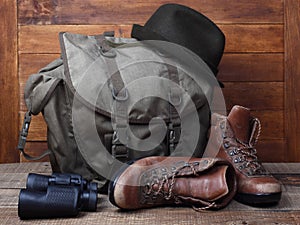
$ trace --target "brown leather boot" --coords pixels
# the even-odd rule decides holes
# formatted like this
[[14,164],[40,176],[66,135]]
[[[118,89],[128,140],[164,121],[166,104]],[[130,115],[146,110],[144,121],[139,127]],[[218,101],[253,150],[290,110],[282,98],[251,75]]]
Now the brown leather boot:
[[281,197],[281,186],[279,182],[265,170],[258,160],[255,147],[256,144],[261,131],[260,121],[256,118],[251,117],[249,109],[239,106],[234,106],[227,117],[217,114],[213,114],[210,135],[210,140],[203,157],[214,157],[214,156],[226,159],[231,162],[235,169],[237,174],[238,187],[235,199],[245,204],[256,206],[260,206],[274,204],[278,203]]
[[119,171],[109,185],[109,201],[121,209],[137,209],[146,208],[164,205],[191,205],[195,210],[214,209],[218,209],[226,206],[233,198],[236,192],[236,177],[234,169],[230,163],[226,160],[220,159],[205,159],[181,157],[171,157],[155,156],[141,159]]

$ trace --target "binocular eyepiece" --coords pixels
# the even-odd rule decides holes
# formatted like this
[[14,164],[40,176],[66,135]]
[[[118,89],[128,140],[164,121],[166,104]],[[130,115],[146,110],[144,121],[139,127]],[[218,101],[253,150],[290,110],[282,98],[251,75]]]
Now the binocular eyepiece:
[[30,173],[28,176],[26,185],[26,189],[21,189],[19,197],[18,214],[21,219],[40,218],[72,217],[78,215],[80,211],[96,211],[97,205],[97,194],[98,190],[97,183],[89,182],[81,177],[80,175],[74,174],[64,174],[54,173],[50,176]]

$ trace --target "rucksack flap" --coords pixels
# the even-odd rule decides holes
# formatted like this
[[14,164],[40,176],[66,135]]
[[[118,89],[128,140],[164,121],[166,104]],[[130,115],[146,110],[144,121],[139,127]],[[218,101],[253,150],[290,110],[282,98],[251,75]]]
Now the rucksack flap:
[[[129,121],[133,123],[149,123],[153,116],[157,116],[168,122],[170,115],[169,109],[170,89],[170,78],[168,64],[177,64],[169,59],[165,59],[160,55],[149,45],[138,42],[133,39],[117,38],[111,38],[106,40],[109,45],[118,47],[112,49],[115,53],[115,57],[111,60],[102,53],[96,36],[90,36],[67,33],[60,33],[60,39],[65,69],[65,78],[68,85],[72,92],[77,94],[81,101],[92,109],[106,116],[119,116],[115,110],[113,113],[115,101],[113,90],[112,78],[116,72],[120,73],[120,82],[123,82],[124,88],[128,93],[127,105],[132,107],[128,116]],[[207,103],[207,96],[211,96],[211,93],[204,93],[204,91],[211,92],[212,88],[205,84],[205,79],[201,80],[201,88],[184,69],[186,68],[177,68],[178,78],[178,87],[186,91],[187,95],[181,97],[181,108],[177,107],[178,114],[188,113],[189,100],[192,99],[196,109],[200,108]],[[108,59],[116,64],[115,68],[111,68],[108,64]],[[199,75],[197,79],[202,79]]]

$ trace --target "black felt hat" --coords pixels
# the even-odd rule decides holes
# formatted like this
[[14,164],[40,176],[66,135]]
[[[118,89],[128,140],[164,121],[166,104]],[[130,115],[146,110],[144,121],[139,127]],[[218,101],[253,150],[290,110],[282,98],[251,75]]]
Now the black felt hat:
[[200,13],[188,7],[177,4],[165,4],[158,8],[157,10],[143,26],[135,24],[133,26],[131,36],[139,40],[160,40],[175,43],[185,47],[189,49],[199,56],[208,65],[215,75],[218,73],[218,67],[224,51],[225,41],[225,37],[222,31],[209,19]]

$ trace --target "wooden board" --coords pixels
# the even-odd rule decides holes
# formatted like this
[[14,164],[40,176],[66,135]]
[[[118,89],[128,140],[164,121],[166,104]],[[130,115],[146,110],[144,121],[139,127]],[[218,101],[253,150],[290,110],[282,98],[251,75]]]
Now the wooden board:
[[286,0],[285,15],[285,37],[286,41],[285,48],[285,59],[286,63],[285,74],[285,115],[286,119],[285,126],[285,130],[287,134],[287,144],[289,151],[287,152],[289,159],[300,159],[300,137],[300,125],[299,121],[300,107],[300,87],[299,89],[300,81],[300,59],[299,61],[300,53],[300,31],[299,27],[300,15],[300,0]]
[[[224,211],[197,213],[191,210],[193,209],[169,208],[162,208],[146,210],[140,210],[132,212],[124,212],[116,210],[108,211],[104,208],[99,208],[99,212],[93,213],[81,212],[79,216],[75,218],[71,218],[46,220],[33,220],[37,224],[58,225],[68,225],[97,224],[101,225],[114,224],[120,224],[135,225],[139,224],[150,225],[184,224],[188,225],[197,224],[203,224],[208,225],[212,224],[217,225],[223,225],[224,221],[230,224],[253,224],[257,225],[268,224],[299,224],[300,218],[300,211],[284,212],[273,212],[257,211],[253,212],[245,211],[244,212],[230,211],[222,212]],[[14,224],[14,225],[31,223],[33,221],[28,221],[25,223],[17,217],[17,210],[15,206],[3,206],[1,210],[0,220],[5,224]]]
[[38,1],[30,0],[19,0],[19,22],[21,25],[30,24],[131,24],[135,23],[142,24],[152,15],[159,6],[166,3],[177,3],[185,5],[203,13],[217,23],[283,23],[283,0],[270,0],[266,1],[256,0],[226,0],[221,2],[218,0],[164,0],[139,1],[125,0],[120,4],[120,0],[112,0],[108,1],[102,0],[85,0],[84,4],[79,0],[42,0]]
[[218,79],[224,82],[262,82],[260,81],[266,82],[273,81],[280,82],[284,82],[284,54],[280,53],[274,54],[243,54],[245,53],[237,54],[229,54],[224,54],[221,62],[219,66],[219,70]]
[[[45,141],[30,141],[30,140],[26,143],[25,148],[25,152],[29,155],[33,157],[37,157],[41,155],[48,149],[47,142]],[[29,160],[28,160],[24,157],[22,153],[20,153],[20,162],[33,162]],[[48,155],[43,158],[37,161],[42,162],[49,162],[50,160],[49,156]]]
[[[93,35],[94,34],[98,34],[103,32],[112,30],[116,32],[116,36],[130,37],[131,25],[56,25],[50,25],[46,26],[20,26],[19,35],[19,49],[20,53],[60,53],[60,49],[58,39],[58,32],[68,32]],[[259,25],[255,24],[245,25],[235,25],[230,24],[226,25],[220,25],[220,27],[224,33],[227,41],[226,43],[225,52],[232,53],[238,53],[245,52],[254,53],[266,53],[282,53],[284,48],[283,39],[283,25],[273,25],[265,24]]]
[[277,177],[283,185],[283,191],[281,200],[278,205],[272,207],[258,208],[247,206],[239,203],[233,200],[228,206],[221,210],[213,211],[196,212],[189,207],[161,207],[131,211],[123,211],[118,209],[109,202],[106,195],[98,195],[97,212],[81,212],[78,217],[72,218],[21,221],[17,215],[18,207],[18,197],[20,189],[25,187],[27,175],[29,172],[45,174],[50,174],[51,170],[48,163],[22,163],[20,164],[4,164],[0,165],[0,207],[1,211],[0,218],[2,224],[48,224],[52,225],[77,224],[147,224],[222,224],[299,224],[300,220],[300,200],[299,196],[300,192],[300,185],[299,163],[295,164],[264,164],[265,168]]
[[288,158],[286,153],[288,149],[287,148],[286,141],[283,139],[280,139],[276,140],[260,140],[258,143],[256,148],[258,153],[257,152],[258,157],[261,162],[288,162],[292,161]]
[[284,106],[284,95],[283,97],[284,90],[284,86],[282,82],[228,82],[224,83],[225,87],[223,90],[227,108],[230,109],[235,105],[241,105],[245,107],[249,108],[253,110],[282,110]]
[[0,144],[0,162],[15,162],[19,161],[19,155],[12,150],[16,148],[18,138],[18,131],[19,119],[18,115],[19,107],[18,74],[17,71],[18,60],[17,51],[17,10],[16,1],[4,0],[0,0],[0,72],[0,119],[1,117],[0,135],[1,139]]

